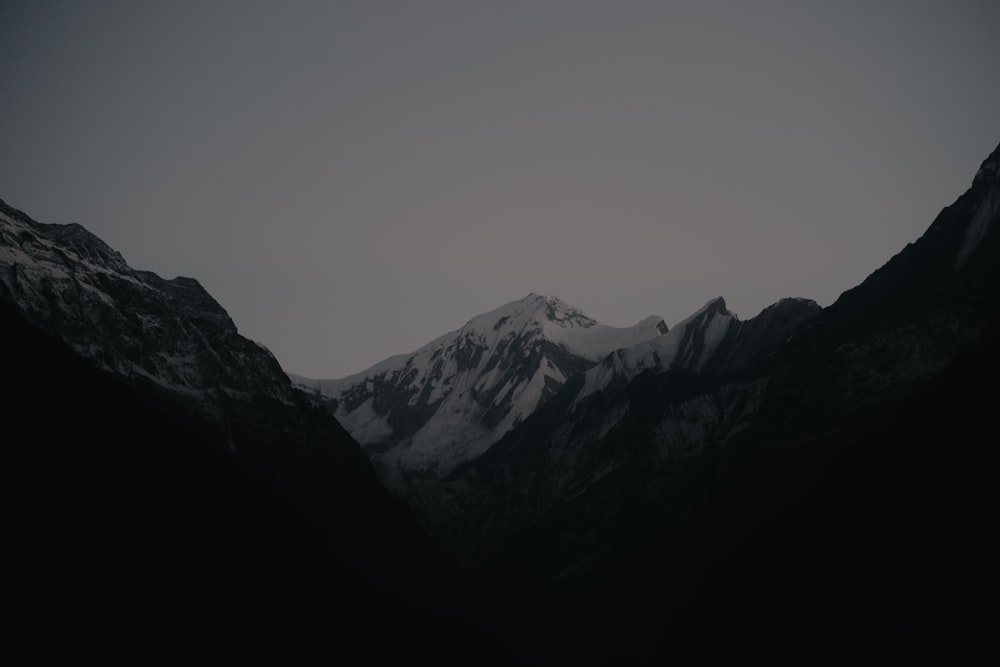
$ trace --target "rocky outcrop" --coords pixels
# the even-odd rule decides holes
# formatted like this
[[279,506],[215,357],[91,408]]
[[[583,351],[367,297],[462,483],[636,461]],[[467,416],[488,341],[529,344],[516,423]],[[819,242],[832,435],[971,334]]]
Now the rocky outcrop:
[[257,394],[290,405],[293,389],[273,355],[262,346],[239,335],[228,314],[195,279],[179,277],[168,281],[150,272],[131,269],[120,254],[79,225],[41,224],[0,201],[0,297],[13,302],[32,323],[59,336],[90,361],[136,384],[153,385],[183,399],[204,412],[219,415],[219,403],[233,399],[246,401]]

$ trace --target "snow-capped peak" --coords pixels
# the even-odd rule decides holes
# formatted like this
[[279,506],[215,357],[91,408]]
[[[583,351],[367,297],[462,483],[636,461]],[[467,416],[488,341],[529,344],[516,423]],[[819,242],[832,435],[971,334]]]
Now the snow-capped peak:
[[497,332],[501,337],[512,331],[517,332],[536,331],[546,333],[556,329],[577,328],[590,328],[600,324],[579,310],[554,296],[545,296],[532,293],[521,299],[508,303],[498,308],[475,317],[468,321],[458,332],[466,332],[477,331],[489,336],[489,332]]
[[552,295],[545,296],[533,293],[525,297],[473,318],[456,332],[444,336],[436,342],[455,336],[464,339],[478,339],[489,344],[504,339],[512,334],[519,335],[528,334],[537,335],[562,347],[572,354],[594,361],[599,360],[615,349],[627,347],[666,332],[667,326],[659,316],[650,316],[630,327],[615,327],[602,324],[579,309]]
[[439,337],[409,355],[396,355],[360,373],[336,380],[314,380],[293,376],[291,380],[336,402],[336,416],[360,443],[383,453],[381,459],[405,470],[423,470],[439,474],[480,453],[547,400],[570,375],[586,370],[614,350],[660,337],[668,329],[660,317],[648,317],[630,328],[606,326],[558,298],[533,293],[477,316],[458,329]]
[[664,370],[672,368],[694,371],[698,371],[720,345],[733,326],[739,323],[738,317],[728,310],[724,298],[718,297],[711,300],[696,312],[679,323],[663,336],[640,342],[627,348],[618,350],[604,358],[601,363],[587,372],[583,388],[576,398],[577,403],[589,395],[606,388],[614,381],[627,379],[644,369],[655,369]]

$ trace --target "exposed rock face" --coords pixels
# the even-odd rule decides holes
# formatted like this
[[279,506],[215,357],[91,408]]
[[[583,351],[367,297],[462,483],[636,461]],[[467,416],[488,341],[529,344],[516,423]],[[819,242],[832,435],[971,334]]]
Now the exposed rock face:
[[119,253],[79,225],[40,224],[0,201],[0,296],[16,304],[22,313],[34,324],[57,335],[90,361],[135,383],[153,384],[217,414],[219,401],[234,397],[242,401],[259,394],[289,405],[292,388],[273,355],[263,347],[239,335],[227,312],[192,278],[163,279],[153,273],[131,269]]

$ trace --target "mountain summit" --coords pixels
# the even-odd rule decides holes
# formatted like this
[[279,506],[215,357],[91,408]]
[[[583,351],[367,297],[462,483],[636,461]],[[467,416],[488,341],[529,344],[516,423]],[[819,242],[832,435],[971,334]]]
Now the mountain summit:
[[457,467],[480,456],[554,396],[573,375],[585,376],[577,399],[624,384],[643,370],[681,370],[689,372],[723,373],[737,370],[770,351],[800,323],[820,310],[813,301],[789,298],[765,310],[761,315],[745,323],[727,309],[725,301],[718,296],[671,330],[660,317],[650,316],[631,327],[614,327],[602,324],[558,298],[533,294],[475,317],[458,330],[439,337],[410,355],[394,356],[358,374],[336,380],[312,380],[292,375],[293,382],[326,402],[341,423],[360,442],[380,470],[383,480],[399,490],[407,478],[443,478]]
[[668,331],[664,321],[653,315],[630,327],[614,327],[602,324],[557,297],[532,294],[475,317],[458,330],[442,335],[411,354],[394,356],[358,374],[335,380],[314,380],[293,376],[294,383],[329,400],[336,416],[381,466],[389,481],[401,474],[443,475],[457,465],[479,455],[554,394],[570,375],[589,369],[613,351],[655,339]]

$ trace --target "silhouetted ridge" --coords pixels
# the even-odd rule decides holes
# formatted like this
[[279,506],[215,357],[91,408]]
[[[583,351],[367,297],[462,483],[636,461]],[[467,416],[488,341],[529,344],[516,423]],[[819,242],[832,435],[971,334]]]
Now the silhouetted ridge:
[[449,664],[465,663],[469,648],[494,647],[484,660],[505,665],[505,647],[456,611],[476,607],[462,592],[457,572],[446,556],[431,546],[406,507],[380,487],[368,459],[338,422],[291,387],[271,353],[238,335],[226,312],[192,279],[163,280],[152,273],[134,271],[80,227],[43,226],[6,207],[0,213],[0,313],[5,334],[3,399],[7,418],[0,471],[6,499],[8,557],[13,559],[16,584],[4,597],[9,617],[19,619],[14,635],[19,647],[42,662],[60,662],[69,656],[100,664],[163,664],[254,661],[302,663],[365,654],[377,663],[418,656]]

